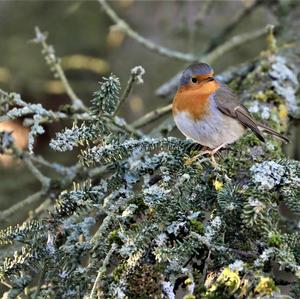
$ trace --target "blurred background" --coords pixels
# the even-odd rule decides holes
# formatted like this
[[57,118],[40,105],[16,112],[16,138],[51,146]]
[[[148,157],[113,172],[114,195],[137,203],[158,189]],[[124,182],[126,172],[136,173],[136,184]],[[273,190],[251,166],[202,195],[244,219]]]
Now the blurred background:
[[[107,76],[112,72],[119,76],[123,87],[126,86],[131,67],[142,65],[146,71],[144,78],[145,82],[134,89],[121,113],[128,121],[132,121],[145,113],[157,107],[166,105],[170,99],[163,99],[154,95],[156,89],[184,67],[184,63],[160,56],[147,50],[128,37],[116,27],[102,10],[97,1],[10,1],[0,0],[0,88],[6,91],[13,91],[21,94],[23,99],[30,102],[40,103],[46,108],[56,110],[60,106],[70,102],[59,80],[55,80],[44,60],[40,46],[30,42],[34,37],[34,27],[38,25],[42,32],[48,32],[48,43],[54,46],[57,56],[62,58],[62,65],[72,86],[81,99],[88,105],[93,93],[97,88],[102,76]],[[137,32],[158,44],[176,50],[198,54],[206,51],[212,39],[217,37],[232,19],[242,15],[236,27],[228,32],[227,39],[236,34],[262,28],[268,24],[281,25],[283,31],[288,28],[287,32],[284,36],[288,41],[299,40],[299,24],[300,16],[299,1],[256,1],[252,0],[216,1],[211,0],[195,1],[149,1],[120,0],[109,2],[117,13],[133,27]],[[12,162],[9,157],[0,156],[0,210],[5,209],[39,189],[39,184],[21,163]],[[216,61],[213,66],[217,74],[227,68],[257,57],[266,47],[266,37],[261,37],[229,52]],[[46,133],[37,140],[35,151],[38,155],[46,156],[48,160],[70,165],[75,161],[74,154],[58,154],[48,148],[49,139],[66,124],[54,124],[46,126]],[[7,129],[13,131],[18,147],[25,148],[27,144],[28,132],[21,122],[0,122],[0,130]],[[293,148],[289,150],[291,158],[299,159],[300,155],[299,149]]]

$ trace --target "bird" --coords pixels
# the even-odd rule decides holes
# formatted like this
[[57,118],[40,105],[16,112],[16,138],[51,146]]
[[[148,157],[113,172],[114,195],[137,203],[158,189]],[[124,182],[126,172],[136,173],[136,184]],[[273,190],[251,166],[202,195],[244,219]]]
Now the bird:
[[222,148],[229,144],[233,143],[242,137],[248,127],[261,141],[265,141],[263,133],[269,134],[287,144],[290,141],[286,137],[254,119],[246,107],[240,101],[239,97],[225,84],[214,77],[214,71],[212,67],[205,63],[197,63],[189,66],[182,73],[179,86],[172,103],[172,112],[175,123],[177,127],[186,137],[203,146],[204,150],[194,157],[193,156],[192,162],[201,155],[210,154],[213,165],[217,165],[214,155]]

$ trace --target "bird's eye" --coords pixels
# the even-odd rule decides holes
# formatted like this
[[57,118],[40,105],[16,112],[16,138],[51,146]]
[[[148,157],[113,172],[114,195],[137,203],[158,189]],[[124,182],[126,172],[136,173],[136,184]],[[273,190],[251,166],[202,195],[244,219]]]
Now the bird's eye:
[[196,77],[194,77],[190,80],[194,83],[198,83],[196,82],[198,81]]

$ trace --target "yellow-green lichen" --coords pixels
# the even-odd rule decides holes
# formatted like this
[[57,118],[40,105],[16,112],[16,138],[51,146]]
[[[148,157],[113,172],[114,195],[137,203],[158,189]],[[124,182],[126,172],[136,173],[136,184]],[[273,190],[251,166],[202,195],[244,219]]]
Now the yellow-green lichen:
[[113,278],[115,281],[119,281],[119,280],[121,277],[123,273],[126,269],[126,265],[124,264],[119,264],[113,271]]
[[190,278],[187,278],[184,282],[185,285],[191,285],[193,282],[194,281]]
[[190,220],[190,229],[195,232],[201,235],[204,235],[205,229],[203,223],[200,221],[195,219],[191,219],[193,220]]
[[223,182],[220,181],[216,179],[216,180],[213,181],[213,185],[215,189],[217,192],[221,190],[222,189],[224,185]]
[[[221,273],[217,279],[208,290],[206,295],[211,295],[215,294],[215,295],[219,294],[221,289],[224,293],[224,297],[226,295],[231,295],[233,294],[239,289],[241,281],[239,276],[237,272],[233,271],[228,267],[226,267]],[[210,297],[208,298],[212,298],[214,297]]]
[[275,247],[279,247],[282,243],[282,239],[280,234],[276,233],[272,233],[269,235],[268,244],[270,246]]
[[120,237],[119,236],[119,230],[115,230],[111,232],[110,232],[108,236],[108,238],[109,244],[113,244],[114,243],[118,245],[122,245],[123,243]]
[[260,279],[259,283],[257,285],[254,290],[254,292],[259,294],[262,295],[272,295],[273,291],[277,290],[274,282],[271,278],[267,277],[265,277],[261,276]]

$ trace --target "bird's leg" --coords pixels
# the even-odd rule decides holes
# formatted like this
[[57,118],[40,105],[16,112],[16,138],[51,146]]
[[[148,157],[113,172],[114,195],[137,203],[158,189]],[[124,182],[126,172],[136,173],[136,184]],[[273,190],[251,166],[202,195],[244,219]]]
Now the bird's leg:
[[211,150],[206,147],[205,146],[205,150],[201,150],[198,154],[191,158],[186,161],[186,164],[189,165],[193,164],[193,162],[199,158],[201,156],[208,154],[211,156],[212,164],[214,167],[215,168],[216,168],[218,164],[217,163],[214,156],[218,151],[226,145],[226,143],[224,143],[219,146]]
[[196,155],[186,160],[185,163],[187,165],[192,165],[199,157],[210,153],[210,151],[208,147],[207,146],[203,146],[203,147],[200,152]]
[[211,156],[212,155],[216,154],[219,150],[227,145],[227,143],[224,143],[214,149],[210,151]]
[[211,158],[213,167],[216,168],[218,164],[217,163],[214,156],[220,149],[226,146],[226,143],[224,143],[214,149],[210,151]]

